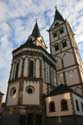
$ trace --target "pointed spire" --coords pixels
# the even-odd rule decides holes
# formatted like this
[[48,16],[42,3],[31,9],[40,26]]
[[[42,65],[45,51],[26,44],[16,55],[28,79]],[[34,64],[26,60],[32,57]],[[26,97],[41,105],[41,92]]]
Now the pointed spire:
[[37,23],[37,19],[36,18],[36,23],[33,29],[31,36],[36,37],[40,37],[41,35],[40,36],[40,31]]
[[64,19],[57,9],[57,7],[55,7],[55,14],[54,21],[59,20],[60,21],[64,21]]

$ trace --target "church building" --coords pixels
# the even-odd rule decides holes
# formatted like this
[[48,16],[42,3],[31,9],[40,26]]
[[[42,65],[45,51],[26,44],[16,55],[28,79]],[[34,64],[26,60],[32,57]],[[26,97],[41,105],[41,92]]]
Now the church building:
[[3,114],[4,119],[2,121],[2,125],[6,123],[9,125],[60,125],[58,124],[65,125],[82,125],[83,123],[83,65],[82,60],[80,56],[77,44],[74,37],[74,34],[70,25],[68,21],[64,19],[60,12],[56,9],[55,13],[54,20],[48,31],[49,35],[50,53],[47,50],[47,48],[44,40],[40,32],[37,21],[36,21],[35,25],[31,34],[28,38],[25,43],[24,43],[19,47],[12,51],[12,57],[13,55],[10,74],[9,78],[8,85],[6,100],[6,108]]

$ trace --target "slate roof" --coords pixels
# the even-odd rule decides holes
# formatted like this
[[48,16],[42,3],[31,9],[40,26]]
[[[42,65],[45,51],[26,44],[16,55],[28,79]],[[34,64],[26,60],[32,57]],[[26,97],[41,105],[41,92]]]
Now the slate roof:
[[36,20],[36,23],[33,29],[32,33],[28,38],[26,42],[23,44],[31,46],[35,46],[35,44],[33,44],[33,43],[36,38],[41,36],[40,31]]
[[34,38],[39,37],[41,36],[40,31],[36,20],[36,23],[32,32],[31,36],[36,37]]
[[55,16],[54,17],[54,21],[59,20],[60,21],[64,21],[64,19],[58,10],[56,8]]
[[82,96],[77,93],[68,86],[63,84],[61,84],[57,87],[47,95],[47,97],[52,96],[53,96],[66,93],[67,92],[71,92],[83,98]]

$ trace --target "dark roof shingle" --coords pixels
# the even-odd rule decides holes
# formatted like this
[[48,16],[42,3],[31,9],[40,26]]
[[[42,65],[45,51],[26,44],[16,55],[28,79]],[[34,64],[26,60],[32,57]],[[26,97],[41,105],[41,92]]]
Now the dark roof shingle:
[[83,98],[82,96],[77,93],[72,89],[68,86],[63,84],[61,84],[57,87],[47,95],[47,97],[52,96],[53,96],[66,93],[67,92],[71,92]]
[[60,21],[64,21],[64,19],[57,9],[56,10],[54,20],[54,21],[59,20]]

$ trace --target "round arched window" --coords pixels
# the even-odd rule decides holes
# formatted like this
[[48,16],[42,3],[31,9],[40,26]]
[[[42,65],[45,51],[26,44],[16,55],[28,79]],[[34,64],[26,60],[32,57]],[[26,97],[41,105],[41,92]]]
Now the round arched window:
[[16,96],[16,88],[14,86],[12,89],[11,87],[10,94],[14,99]]
[[29,94],[33,94],[35,90],[36,89],[32,86],[28,86],[27,88],[26,86],[26,92]]

